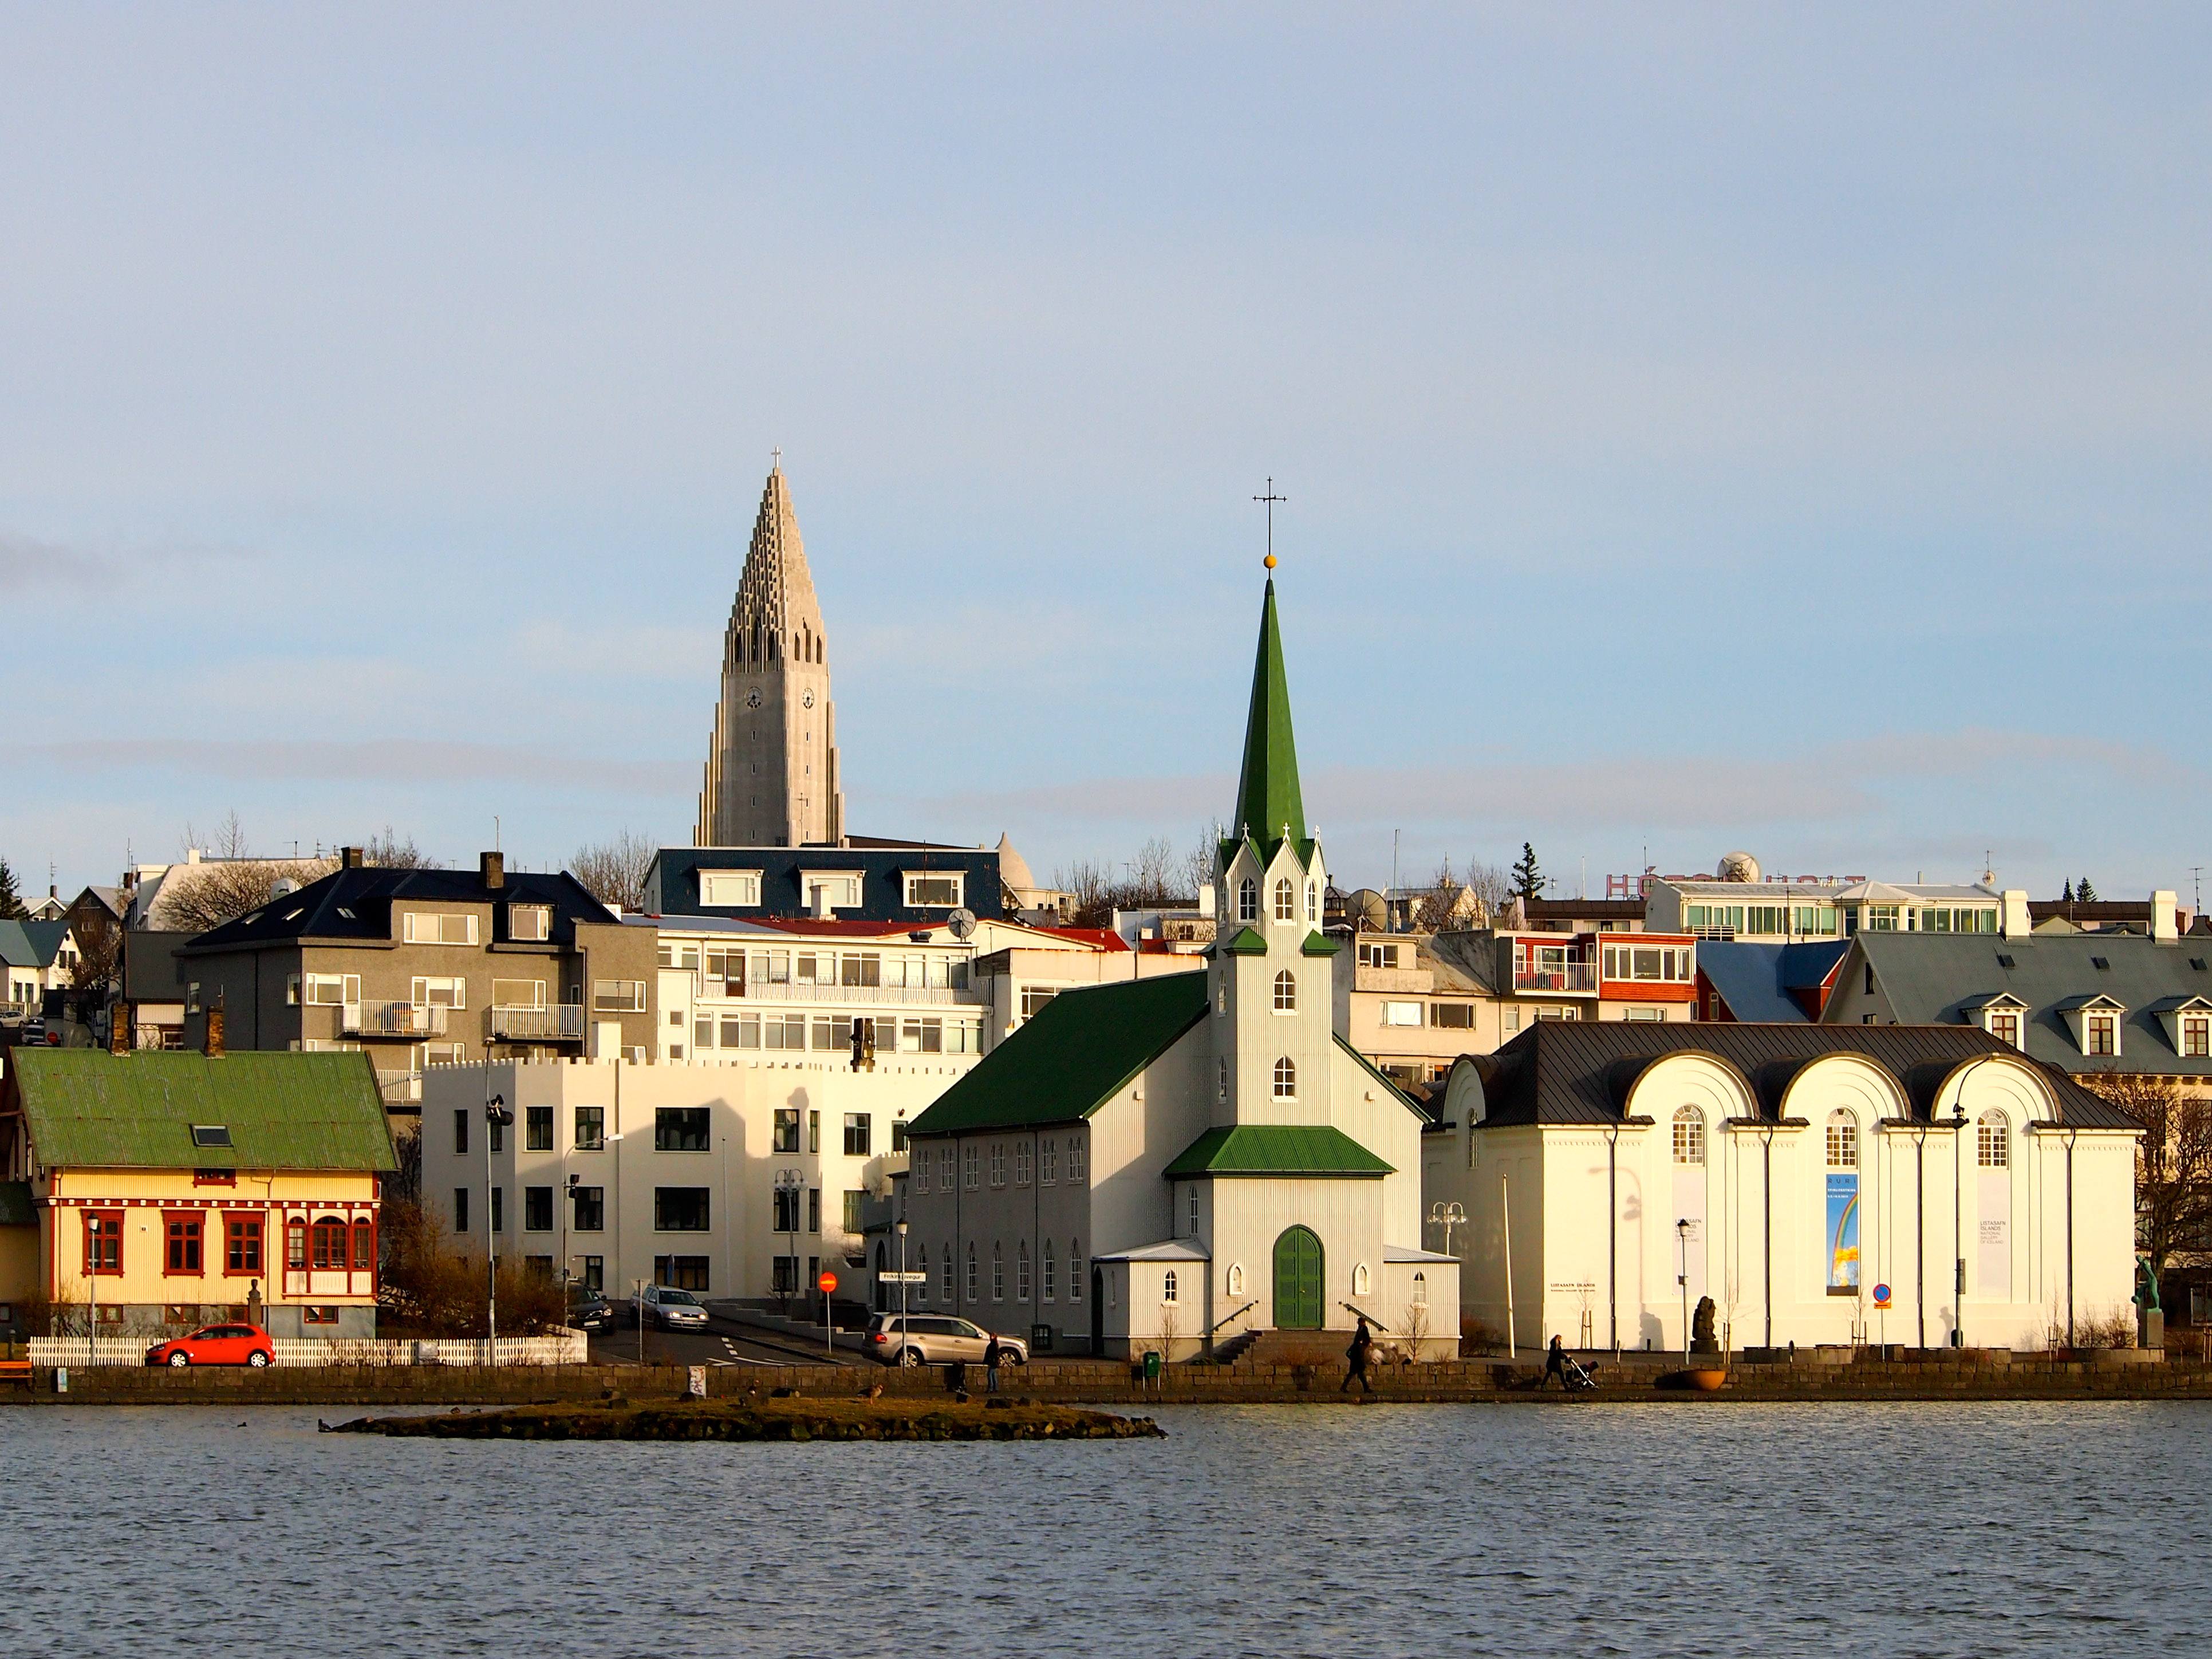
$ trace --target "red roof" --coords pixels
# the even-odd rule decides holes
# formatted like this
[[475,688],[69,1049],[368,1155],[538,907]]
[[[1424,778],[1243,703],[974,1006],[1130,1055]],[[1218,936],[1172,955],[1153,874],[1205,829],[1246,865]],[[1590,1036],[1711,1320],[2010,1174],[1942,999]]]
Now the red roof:
[[854,938],[888,938],[933,931],[936,925],[926,922],[904,923],[854,919],[828,919],[774,917],[746,918],[756,925],[790,933]]
[[1037,927],[1035,931],[1107,951],[1126,951],[1130,947],[1114,931],[1109,928],[1064,927]]

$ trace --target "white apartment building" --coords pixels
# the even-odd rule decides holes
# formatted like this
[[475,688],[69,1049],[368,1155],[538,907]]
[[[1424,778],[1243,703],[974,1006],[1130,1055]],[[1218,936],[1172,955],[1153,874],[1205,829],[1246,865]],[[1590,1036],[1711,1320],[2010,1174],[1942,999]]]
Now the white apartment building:
[[[791,1048],[675,1063],[600,1060],[433,1066],[424,1078],[422,1146],[424,1200],[464,1249],[481,1253],[489,1227],[499,1251],[620,1298],[649,1280],[720,1299],[805,1294],[825,1265],[841,1276],[840,1297],[866,1296],[864,1212],[887,1192],[890,1174],[905,1167],[905,1126],[973,1063],[973,1055],[879,1055],[874,1070],[854,1071],[846,1057]],[[500,1097],[514,1121],[495,1130],[486,1124],[485,1100]]]

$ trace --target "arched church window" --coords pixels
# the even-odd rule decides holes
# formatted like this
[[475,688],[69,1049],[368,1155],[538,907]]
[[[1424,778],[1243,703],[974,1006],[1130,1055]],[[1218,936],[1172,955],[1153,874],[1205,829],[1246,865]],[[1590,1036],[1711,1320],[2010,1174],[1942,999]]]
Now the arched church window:
[[1285,1056],[1278,1059],[1273,1069],[1273,1097],[1278,1099],[1291,1099],[1296,1097],[1297,1070],[1294,1060]]
[[966,1283],[967,1300],[971,1304],[978,1300],[978,1261],[975,1248],[972,1242],[968,1249],[966,1269]]
[[1273,916],[1278,922],[1291,922],[1296,920],[1296,900],[1294,884],[1286,878],[1279,878],[1275,884],[1273,903]]
[[1279,970],[1273,980],[1273,1006],[1276,1012],[1295,1012],[1297,1006],[1297,990],[1295,978],[1290,969]]
[[1031,1263],[1027,1243],[1024,1240],[1019,1248],[1017,1264],[1017,1301],[1026,1304],[1030,1300],[1031,1283]]
[[1242,922],[1255,921],[1258,918],[1258,900],[1256,882],[1249,876],[1240,881],[1238,891],[1238,920]]
[[1042,1246],[1041,1291],[1042,1303],[1052,1304],[1057,1299],[1056,1260],[1054,1246],[1050,1240],[1047,1240]]
[[1678,1164],[1702,1164],[1705,1160],[1705,1123],[1703,1115],[1695,1107],[1683,1106],[1674,1113],[1672,1126],[1672,1160]]
[[991,1259],[991,1298],[995,1303],[1004,1300],[1004,1267],[1002,1253],[999,1243],[994,1241]]
[[1305,886],[1305,916],[1308,923],[1317,923],[1319,920],[1319,898],[1317,883],[1309,879]]
[[1826,1128],[1826,1167],[1833,1170],[1855,1170],[1858,1164],[1858,1127],[1856,1118],[1848,1111],[1838,1109],[1831,1113]]
[[1085,1261],[1079,1237],[1071,1240],[1069,1257],[1069,1302],[1080,1304],[1083,1300],[1086,1282]]
[[1352,1294],[1355,1297],[1366,1296],[1371,1293],[1371,1274],[1367,1264],[1363,1262],[1355,1266],[1352,1276]]
[[1226,1294],[1233,1297],[1244,1295],[1245,1281],[1244,1270],[1241,1263],[1232,1263],[1228,1268],[1225,1281]]
[[1418,1271],[1413,1274],[1413,1301],[1415,1305],[1425,1306],[1428,1299],[1428,1291],[1425,1273]]
[[920,1278],[914,1286],[916,1300],[927,1303],[928,1299],[930,1281],[928,1256],[926,1243],[919,1247],[915,1270]]
[[1224,1102],[1229,1098],[1229,1068],[1225,1057],[1218,1060],[1218,1097]]
[[1178,1301],[1178,1279],[1175,1270],[1170,1269],[1164,1273],[1163,1289],[1163,1303],[1174,1304]]
[[1992,1109],[1983,1114],[1977,1122],[1977,1166],[1986,1169],[2005,1169],[2009,1164],[2009,1121],[2003,1112]]

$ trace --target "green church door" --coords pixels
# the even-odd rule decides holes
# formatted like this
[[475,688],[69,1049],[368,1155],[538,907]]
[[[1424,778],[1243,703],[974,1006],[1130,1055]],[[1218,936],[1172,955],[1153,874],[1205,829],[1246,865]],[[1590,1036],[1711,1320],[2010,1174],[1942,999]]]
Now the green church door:
[[1273,1305],[1275,1327],[1288,1329],[1320,1329],[1323,1324],[1323,1256],[1322,1244],[1315,1233],[1302,1225],[1287,1228],[1275,1242],[1273,1261]]

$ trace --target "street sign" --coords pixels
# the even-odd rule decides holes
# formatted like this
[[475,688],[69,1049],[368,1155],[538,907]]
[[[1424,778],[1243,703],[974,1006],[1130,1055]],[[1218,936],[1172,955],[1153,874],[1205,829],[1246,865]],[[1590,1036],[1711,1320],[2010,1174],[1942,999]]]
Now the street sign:
[[838,1286],[839,1281],[834,1272],[825,1269],[819,1273],[817,1282],[817,1289],[825,1295],[833,1293]]
[[1878,1310],[1887,1310],[1892,1306],[1892,1292],[1889,1285],[1883,1283],[1875,1285],[1873,1291],[1874,1304]]
[[928,1282],[928,1274],[921,1272],[912,1271],[887,1271],[878,1273],[877,1277],[878,1283],[921,1285]]

